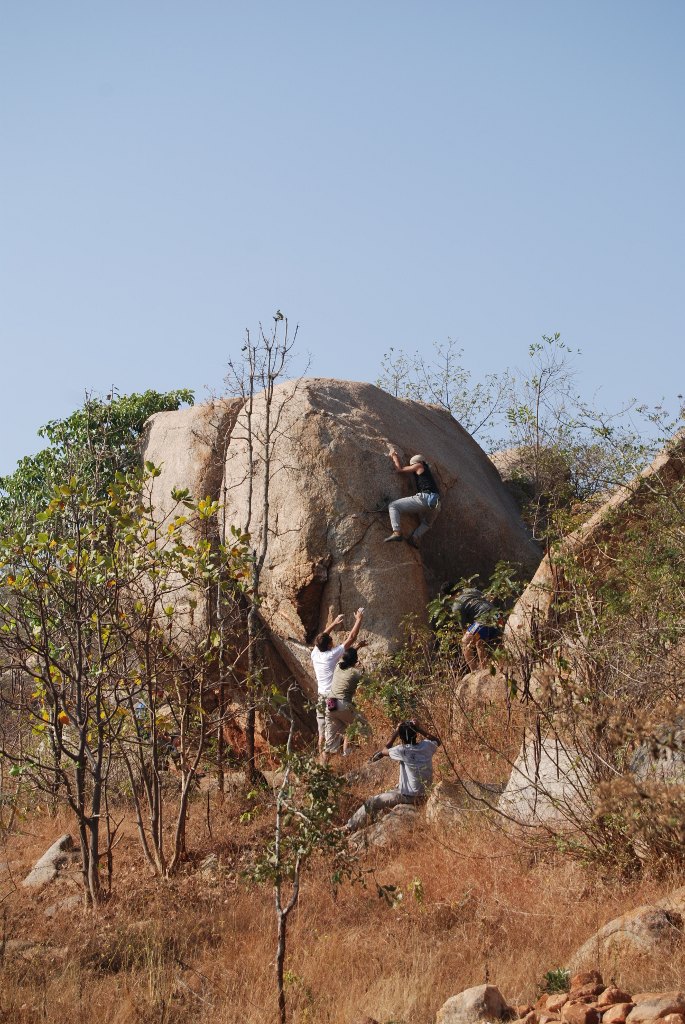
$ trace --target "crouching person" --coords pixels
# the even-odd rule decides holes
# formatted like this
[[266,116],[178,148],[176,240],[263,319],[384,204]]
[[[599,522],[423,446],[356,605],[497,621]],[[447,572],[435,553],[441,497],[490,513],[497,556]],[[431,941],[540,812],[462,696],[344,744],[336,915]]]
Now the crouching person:
[[461,641],[462,652],[470,673],[488,667],[492,649],[502,635],[503,618],[492,603],[486,599],[481,591],[475,588],[468,588],[459,593],[452,606],[452,612],[466,630]]
[[[346,824],[346,830],[353,832],[364,826],[382,810],[388,810],[399,804],[419,804],[425,799],[433,778],[432,760],[441,742],[438,738],[427,733],[414,723],[405,721],[400,723],[385,747],[373,755],[372,761],[387,756],[399,763],[399,777],[398,786],[394,789],[369,798],[351,817]],[[397,738],[401,741],[397,746],[392,746]],[[425,738],[418,742],[419,733]]]
[[360,732],[367,736],[371,735],[371,729],[365,718],[354,704],[354,697],[363,672],[358,666],[358,650],[365,644],[363,642],[354,647],[349,648],[341,657],[335,668],[332,682],[326,703],[325,722],[325,746],[321,761],[323,765],[327,765],[330,754],[339,752],[342,743],[343,756],[347,756],[349,744],[348,728],[353,725],[357,726]]

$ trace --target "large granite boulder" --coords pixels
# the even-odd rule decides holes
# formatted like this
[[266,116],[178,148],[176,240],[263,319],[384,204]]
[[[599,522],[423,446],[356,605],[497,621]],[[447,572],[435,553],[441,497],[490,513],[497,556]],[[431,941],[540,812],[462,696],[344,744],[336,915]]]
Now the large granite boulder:
[[518,756],[512,767],[510,778],[499,799],[497,810],[511,822],[524,826],[534,826],[553,823],[558,830],[571,829],[590,815],[592,806],[593,782],[591,766],[585,757],[569,745],[565,745],[558,737],[551,735],[539,741],[532,739],[524,739]]
[[171,495],[173,488],[187,488],[196,500],[209,496],[215,500],[220,497],[223,477],[226,448],[237,416],[243,405],[242,399],[219,399],[179,410],[156,413],[147,421],[141,442],[144,459],[163,469],[161,475],[152,481],[152,499],[157,515],[161,518],[171,514],[176,504]]
[[[623,961],[649,957],[656,962],[672,953],[675,947],[683,942],[683,919],[677,911],[645,904],[610,921],[603,926],[571,955],[567,965],[571,973],[597,967],[603,970],[605,977],[610,972],[615,973]],[[653,1014],[652,1020],[661,1014]]]
[[[275,446],[270,458],[268,549],[262,579],[264,597],[260,612],[270,631],[274,651],[307,691],[314,692],[308,648],[331,612],[343,612],[350,627],[354,608],[365,606],[364,633],[371,658],[391,651],[402,637],[402,619],[415,614],[425,621],[427,600],[442,582],[477,573],[487,577],[501,558],[521,564],[524,573],[534,573],[541,556],[490,460],[465,430],[443,409],[391,396],[373,385],[324,379],[309,379],[276,386],[271,413]],[[154,416],[149,425],[144,457],[163,468],[154,485],[161,511],[172,486],[187,486],[195,496],[206,493],[222,501],[220,533],[234,525],[249,529],[257,548],[265,525],[262,492],[265,470],[263,441],[267,427],[264,395],[258,395],[252,408],[253,471],[251,475],[246,409],[230,401]],[[410,481],[394,472],[387,450],[392,444],[405,460],[420,451],[432,465],[441,486],[442,509],[418,551],[406,544],[382,544],[390,525],[383,505],[410,492]],[[416,522],[408,519],[403,523],[406,534]],[[224,459],[223,477],[218,472],[217,459]]]

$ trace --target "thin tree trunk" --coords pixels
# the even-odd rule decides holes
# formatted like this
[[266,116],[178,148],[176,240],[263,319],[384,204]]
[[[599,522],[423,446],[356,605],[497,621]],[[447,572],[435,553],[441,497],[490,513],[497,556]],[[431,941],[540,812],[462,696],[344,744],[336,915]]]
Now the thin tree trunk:
[[279,908],[278,913],[278,934],[276,962],[278,1001],[279,1024],[286,1024],[286,1005],[284,979],[284,968],[286,951],[287,931],[287,914]]

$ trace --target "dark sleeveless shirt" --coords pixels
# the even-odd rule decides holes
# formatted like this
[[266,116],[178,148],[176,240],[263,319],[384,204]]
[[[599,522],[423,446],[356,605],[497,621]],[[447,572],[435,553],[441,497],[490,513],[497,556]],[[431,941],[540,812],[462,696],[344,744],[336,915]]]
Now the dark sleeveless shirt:
[[428,465],[425,461],[420,464],[423,466],[423,474],[414,474],[417,493],[432,493],[439,494],[439,489]]

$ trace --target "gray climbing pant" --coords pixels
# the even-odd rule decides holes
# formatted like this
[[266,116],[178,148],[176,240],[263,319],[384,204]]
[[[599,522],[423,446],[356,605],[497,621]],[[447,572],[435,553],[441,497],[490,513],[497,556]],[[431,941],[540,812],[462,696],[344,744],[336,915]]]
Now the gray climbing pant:
[[439,511],[439,506],[433,509],[429,508],[427,495],[423,493],[413,495],[393,501],[388,507],[392,529],[396,532],[400,532],[400,514],[414,514],[420,518],[420,524],[413,533],[414,539],[419,539],[432,525]]
[[347,830],[352,832],[356,831],[372,821],[380,811],[390,809],[400,804],[415,804],[423,802],[426,797],[403,795],[397,788],[371,797],[351,816],[346,825]]

